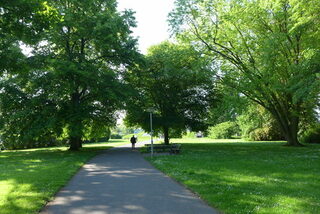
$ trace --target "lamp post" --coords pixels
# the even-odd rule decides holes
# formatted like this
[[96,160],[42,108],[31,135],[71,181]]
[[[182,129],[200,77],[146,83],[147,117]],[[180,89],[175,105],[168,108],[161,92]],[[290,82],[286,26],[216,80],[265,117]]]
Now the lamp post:
[[154,118],[152,118],[154,110],[153,108],[149,108],[148,110],[150,117],[150,128],[151,144],[151,156],[152,158],[154,153],[153,146],[153,121],[152,119]]
[[150,110],[150,127],[151,133],[150,131],[151,139],[151,157],[153,157],[153,134],[152,119],[152,113]]

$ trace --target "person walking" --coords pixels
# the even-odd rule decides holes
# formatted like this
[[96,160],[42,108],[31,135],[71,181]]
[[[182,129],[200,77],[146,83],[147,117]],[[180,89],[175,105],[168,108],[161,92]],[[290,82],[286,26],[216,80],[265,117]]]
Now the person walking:
[[132,150],[134,150],[135,149],[135,145],[137,141],[137,140],[134,135],[133,135],[130,140],[130,141],[132,145]]

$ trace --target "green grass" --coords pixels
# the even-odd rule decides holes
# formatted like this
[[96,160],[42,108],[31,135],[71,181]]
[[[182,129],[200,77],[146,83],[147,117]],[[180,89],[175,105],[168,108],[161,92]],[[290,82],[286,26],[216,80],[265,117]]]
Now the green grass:
[[67,148],[63,147],[36,149],[13,151],[8,151],[0,152],[0,214],[22,214],[37,213],[47,201],[51,199],[56,192],[67,183],[69,179],[73,176],[82,165],[102,150],[121,145],[127,144],[127,141],[121,140],[113,140],[108,143],[101,143],[84,145],[84,148],[78,152],[73,152],[67,151]]
[[292,213],[296,213],[311,214],[320,213],[320,145],[311,145],[301,148],[295,148],[283,146],[284,142],[243,142],[235,143],[235,140],[225,140],[219,144],[219,140],[201,139],[173,139],[172,142],[177,143],[182,143],[182,152],[180,155],[164,156],[159,156],[152,158],[146,158],[156,167],[183,184],[198,194],[212,206],[226,213],[277,213],[281,214]]

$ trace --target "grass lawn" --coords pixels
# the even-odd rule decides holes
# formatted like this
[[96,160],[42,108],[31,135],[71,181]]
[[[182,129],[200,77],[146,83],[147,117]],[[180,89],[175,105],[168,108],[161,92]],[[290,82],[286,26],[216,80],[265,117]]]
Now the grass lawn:
[[58,190],[65,185],[68,181],[83,164],[102,150],[129,143],[123,140],[113,140],[108,143],[101,143],[84,145],[84,148],[79,152],[68,152],[66,147],[47,148],[0,152],[0,214],[22,214],[37,213],[47,201],[51,199]]
[[157,156],[152,159],[147,158],[153,165],[178,181],[182,183],[198,194],[212,206],[220,210],[225,213],[292,213],[311,214],[320,213],[320,145],[311,145],[301,148],[295,148],[283,146],[284,142],[235,142],[235,140],[223,140],[223,142],[207,139],[173,139],[172,142],[177,143],[182,143],[182,152],[180,155],[164,156]]

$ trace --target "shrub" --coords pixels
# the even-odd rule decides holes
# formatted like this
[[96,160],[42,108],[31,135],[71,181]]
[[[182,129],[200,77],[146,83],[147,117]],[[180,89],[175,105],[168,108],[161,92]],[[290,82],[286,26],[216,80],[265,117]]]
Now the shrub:
[[213,127],[210,127],[209,129],[209,133],[208,137],[210,138],[217,139],[228,139],[233,137],[231,136],[238,134],[239,132],[239,126],[234,122],[229,122],[231,121],[227,122],[221,123]]
[[194,132],[186,131],[188,132],[184,133],[182,137],[185,138],[196,138],[196,133]]
[[41,139],[24,141],[18,140],[20,139],[13,140],[5,139],[7,140],[3,141],[2,146],[7,149],[12,150],[26,149],[35,148],[49,147],[62,146],[66,145],[66,142],[61,140],[57,140],[56,138],[43,138],[45,139]]
[[283,138],[280,133],[280,132],[274,129],[274,126],[264,126],[266,127],[258,128],[250,132],[249,137],[250,140],[259,141],[267,141],[278,140],[282,140]]
[[283,140],[284,138],[279,130],[280,128],[276,121],[269,112],[260,106],[253,104],[251,104],[241,115],[237,117],[237,123],[238,123],[242,133],[242,137],[250,140],[259,141],[266,141]]
[[317,125],[311,128],[310,128],[303,133],[300,140],[303,143],[320,143],[320,124],[317,124]]
[[114,139],[122,139],[122,136],[119,134],[111,134],[111,137],[109,138]]
[[171,128],[170,130],[169,128],[169,138],[182,138],[182,130],[180,129],[175,129]]
[[83,138],[84,142],[88,143],[91,142],[105,142],[109,141],[111,135],[111,131],[109,127],[96,123],[98,124],[92,124],[94,125],[85,127],[85,130]]

